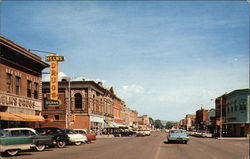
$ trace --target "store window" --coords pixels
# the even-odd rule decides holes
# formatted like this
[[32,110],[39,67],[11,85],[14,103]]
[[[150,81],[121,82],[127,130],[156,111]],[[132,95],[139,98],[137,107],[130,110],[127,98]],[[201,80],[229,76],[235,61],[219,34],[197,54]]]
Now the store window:
[[12,79],[12,74],[8,73],[6,75],[6,82],[7,90],[5,90],[9,93],[11,93],[12,81],[11,83]]
[[55,115],[54,118],[55,116],[55,120],[59,120],[59,115]]
[[78,109],[82,109],[82,95],[79,93],[77,93],[74,95],[75,99],[75,108]]
[[20,91],[20,77],[18,76],[16,76],[15,83],[15,91],[16,95],[19,95]]

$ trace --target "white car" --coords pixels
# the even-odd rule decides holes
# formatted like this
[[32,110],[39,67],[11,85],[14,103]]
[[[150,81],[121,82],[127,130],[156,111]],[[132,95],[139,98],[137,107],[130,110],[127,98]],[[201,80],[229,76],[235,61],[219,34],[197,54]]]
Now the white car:
[[150,136],[151,135],[151,131],[149,130],[144,130],[145,136]]
[[76,145],[81,145],[83,143],[87,143],[87,137],[85,135],[79,134],[73,130],[71,129],[64,129],[69,138],[70,143],[74,143]]

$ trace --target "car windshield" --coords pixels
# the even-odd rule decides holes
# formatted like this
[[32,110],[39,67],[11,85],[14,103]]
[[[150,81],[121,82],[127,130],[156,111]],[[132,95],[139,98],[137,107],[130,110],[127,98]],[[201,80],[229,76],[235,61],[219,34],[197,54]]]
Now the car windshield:
[[67,129],[65,130],[67,134],[77,134],[76,131],[75,131],[71,129]]
[[171,130],[170,133],[185,133],[185,131],[183,130]]

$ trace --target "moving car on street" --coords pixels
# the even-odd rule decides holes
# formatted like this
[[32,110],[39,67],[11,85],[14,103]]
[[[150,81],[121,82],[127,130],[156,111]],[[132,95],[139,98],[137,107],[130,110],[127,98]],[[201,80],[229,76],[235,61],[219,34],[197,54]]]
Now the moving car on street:
[[35,129],[39,134],[44,135],[51,136],[53,137],[53,141],[51,145],[48,146],[55,146],[55,144],[58,148],[62,148],[65,147],[66,144],[69,143],[69,138],[67,134],[62,129],[54,127],[45,127],[41,128],[35,128]]
[[52,144],[53,140],[53,136],[48,136],[40,135],[36,132],[37,131],[31,128],[7,128],[9,129],[4,129],[4,131],[5,131],[11,134],[11,135],[20,136],[28,136],[33,137],[33,143],[37,146],[34,148],[38,151],[43,151],[46,147],[48,145]]
[[72,129],[63,129],[68,136],[69,138],[69,143],[72,143],[78,146],[79,145],[81,145],[83,143],[87,143],[87,141],[88,141],[86,136],[83,135],[78,133]]
[[167,141],[163,141],[165,142],[172,143],[172,142],[181,143],[187,144],[187,143],[189,140],[189,138],[185,130],[180,129],[176,129],[174,130],[170,130],[169,134],[167,136]]
[[33,138],[32,136],[28,136],[16,134],[11,134],[10,132],[2,130],[0,130],[0,153],[6,154],[10,156],[12,156],[17,155],[20,151],[27,150],[34,148],[35,148],[36,145],[33,144]]

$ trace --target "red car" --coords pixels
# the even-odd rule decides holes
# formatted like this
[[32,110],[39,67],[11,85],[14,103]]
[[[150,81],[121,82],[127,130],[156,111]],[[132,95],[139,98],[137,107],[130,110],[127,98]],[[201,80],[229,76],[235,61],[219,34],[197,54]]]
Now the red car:
[[86,136],[89,143],[95,140],[96,140],[96,134],[92,133],[87,133],[85,129],[73,129],[74,131],[78,133]]

